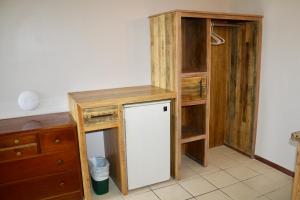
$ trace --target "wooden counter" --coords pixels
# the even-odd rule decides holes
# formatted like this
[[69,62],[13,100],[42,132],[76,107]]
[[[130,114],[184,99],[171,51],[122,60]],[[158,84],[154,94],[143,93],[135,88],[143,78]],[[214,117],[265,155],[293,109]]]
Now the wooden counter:
[[[131,87],[101,90],[77,92],[69,93],[69,105],[71,114],[77,123],[82,173],[84,193],[86,200],[92,200],[91,191],[90,178],[89,174],[87,158],[85,133],[93,131],[105,130],[104,138],[106,158],[109,160],[111,166],[110,169],[110,175],[123,194],[128,194],[126,166],[125,145],[125,138],[123,124],[123,105],[128,104],[164,100],[169,99],[174,100],[176,96],[175,92],[173,92],[153,86],[139,86],[135,87]],[[174,120],[174,113],[172,112],[171,117],[173,123]],[[175,135],[175,132],[170,133]]]

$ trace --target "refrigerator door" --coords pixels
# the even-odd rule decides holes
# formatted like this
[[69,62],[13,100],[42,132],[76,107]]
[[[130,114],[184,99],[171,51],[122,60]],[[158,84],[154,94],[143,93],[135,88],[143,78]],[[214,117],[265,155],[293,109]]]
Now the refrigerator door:
[[162,101],[158,102],[128,105],[124,106],[125,131],[126,135],[126,148],[127,164],[128,186],[129,190],[149,185],[167,180],[170,178],[170,101]]

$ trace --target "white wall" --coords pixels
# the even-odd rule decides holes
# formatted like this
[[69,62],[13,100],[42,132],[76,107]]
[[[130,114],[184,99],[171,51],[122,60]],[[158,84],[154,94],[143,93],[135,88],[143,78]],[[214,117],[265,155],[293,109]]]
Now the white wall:
[[[299,38],[300,29],[297,25],[300,14],[297,9],[300,5],[298,0],[274,1],[262,0],[134,0],[121,1],[113,0],[109,1],[99,0],[0,0],[0,118],[64,111],[68,110],[67,103],[67,92],[74,91],[150,84],[150,58],[148,16],[160,12],[173,9],[185,9],[209,11],[229,11],[259,13],[265,14],[264,28],[259,120],[257,137],[256,154],[261,156],[287,168],[293,171],[295,158],[295,147],[289,143],[290,132],[300,129],[300,82],[299,75],[300,71]],[[17,105],[17,97],[20,91],[31,89],[39,93],[42,101],[40,106],[36,111],[26,112],[20,110]],[[99,134],[93,134],[87,139],[90,145],[89,154],[103,153],[103,143]]]
[[[150,48],[148,16],[161,12],[174,9],[208,10],[215,11],[228,11],[230,5],[227,0],[222,1],[214,0],[128,0],[124,1],[116,0],[25,0],[0,0],[0,118],[4,118],[53,112],[68,111],[67,93],[71,91],[87,90],[150,84]],[[19,109],[17,105],[17,98],[20,92],[28,89],[36,91],[40,95],[41,101],[40,107],[34,111],[26,112]],[[89,155],[103,154],[103,141],[100,134],[91,134],[87,139]]]
[[262,65],[260,99],[258,127],[256,149],[256,154],[280,165],[290,170],[294,171],[296,151],[295,145],[289,141],[290,135],[293,131],[300,130],[300,80],[299,76],[300,72],[300,25],[299,27],[300,14],[299,10],[300,6],[300,0],[288,0],[284,1],[278,0],[265,0],[243,1],[237,1],[232,4],[232,11],[264,13]]

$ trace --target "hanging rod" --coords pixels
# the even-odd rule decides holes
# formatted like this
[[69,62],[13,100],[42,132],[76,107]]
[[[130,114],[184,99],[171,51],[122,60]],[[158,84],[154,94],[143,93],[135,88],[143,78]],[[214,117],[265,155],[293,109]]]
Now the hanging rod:
[[211,24],[212,26],[227,27],[238,27],[242,25],[240,24],[230,24],[220,23],[216,23],[212,22]]

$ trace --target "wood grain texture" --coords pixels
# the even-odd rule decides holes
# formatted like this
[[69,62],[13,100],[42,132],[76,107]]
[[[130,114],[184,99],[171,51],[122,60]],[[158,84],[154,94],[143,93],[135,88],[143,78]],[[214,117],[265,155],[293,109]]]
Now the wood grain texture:
[[261,64],[262,44],[262,34],[263,20],[262,18],[256,23],[257,33],[257,39],[256,60],[255,66],[256,68],[256,72],[255,93],[255,99],[254,110],[253,129],[252,149],[251,156],[253,157],[254,153],[255,155],[255,150],[257,131],[258,114],[259,104],[259,100],[260,86],[260,82]]
[[40,146],[41,152],[45,153],[62,151],[63,150],[68,150],[73,151],[77,149],[75,141],[74,129],[75,127],[71,128],[67,128],[63,131],[59,129],[57,129],[51,130],[44,134],[40,135]]
[[[82,199],[82,187],[77,139],[76,138],[76,124],[68,113],[57,113],[52,114],[0,120],[1,128],[0,140],[2,143],[2,148],[0,148],[0,187],[1,199],[17,200],[22,199],[26,200],[54,198],[58,195],[62,196],[66,193],[77,192],[77,200]],[[73,175],[66,175],[71,173]]]
[[82,200],[82,192],[83,191],[79,190],[78,191],[67,193],[59,195],[55,195],[49,198],[42,199],[45,200]]
[[166,12],[165,12],[158,14],[153,15],[148,18],[152,19],[151,18],[172,13],[176,13],[184,17],[206,18],[209,19],[218,19],[235,20],[256,21],[260,21],[263,17],[262,15],[244,14],[238,13],[234,13],[214,12],[207,12],[201,11],[185,10],[175,9],[177,10],[173,10]]
[[[169,90],[153,86],[147,85],[145,86],[139,86],[119,88],[112,89],[108,89],[89,91],[75,92],[69,93],[69,98],[72,98],[74,103],[80,106],[81,109],[94,108],[104,106],[115,105],[135,103],[140,102],[151,101],[155,101],[163,99],[174,98],[176,93]],[[72,112],[72,104],[70,108]],[[72,116],[75,118],[76,115]],[[72,102],[72,100],[68,102]]]
[[228,101],[229,103],[227,120],[228,118],[228,130],[225,134],[225,143],[249,155],[253,156],[253,144],[255,136],[255,118],[257,117],[255,112],[257,101],[257,85],[259,81],[256,76],[257,72],[257,56],[258,46],[257,23],[247,23],[244,25],[237,29],[236,28],[232,30],[232,38],[231,42],[232,46],[231,55],[231,65],[229,69],[229,81],[228,85],[229,97]]
[[119,126],[118,125],[118,120],[119,122],[118,115],[118,109],[116,105],[112,105],[114,106],[103,106],[101,107],[84,109],[83,115],[84,119],[84,128],[86,132],[92,131],[95,130],[111,128]]
[[226,40],[225,44],[217,46],[212,46],[212,64],[211,99],[210,143],[210,147],[226,144],[251,156],[254,156],[255,141],[257,121],[259,82],[260,60],[260,51],[261,32],[259,28],[261,25],[261,21],[255,22],[249,22],[214,20],[214,22],[223,23],[238,23],[239,26],[230,27],[226,26],[218,27],[214,27],[214,31],[220,35]]
[[72,127],[76,126],[76,123],[70,118],[70,114],[66,112],[67,113],[57,113],[41,115],[22,117],[16,118],[4,119],[0,120],[0,135],[8,134],[13,133],[22,133],[29,134],[31,130],[35,132],[49,128],[57,128]]
[[298,142],[297,149],[297,156],[295,170],[295,175],[293,184],[292,195],[292,200],[296,200],[300,199],[300,145]]
[[206,38],[206,50],[207,78],[207,89],[206,93],[207,93],[206,112],[205,124],[206,130],[205,131],[206,138],[204,142],[203,157],[203,166],[207,167],[208,165],[208,154],[210,135],[210,125],[211,115],[210,117],[211,111],[211,70],[212,72],[211,60],[211,19],[206,19],[206,33],[207,31]]
[[[2,200],[35,200],[46,199],[48,198],[54,196],[61,194],[68,193],[80,190],[81,184],[79,177],[77,175],[77,171],[72,171],[49,176],[45,176],[35,179],[31,179],[13,184],[8,184],[0,185],[0,192]],[[78,198],[73,200],[81,200],[81,194]],[[51,190],[48,189],[51,188]]]
[[169,13],[171,14],[161,15],[150,19],[150,26],[151,48],[151,75],[152,85],[163,88],[173,91],[177,91],[176,99],[173,105],[174,116],[174,123],[173,121],[174,128],[171,129],[171,172],[173,177],[180,179],[180,173],[179,166],[181,161],[180,154],[180,137],[179,135],[181,126],[177,122],[180,117],[180,110],[179,110],[181,98],[180,92],[178,92],[178,88],[180,88],[179,77],[180,72],[179,64],[181,59],[179,55],[180,45],[178,41],[180,40],[180,26],[181,21],[180,17],[178,13]]
[[207,166],[206,159],[207,156],[204,154],[208,153],[206,151],[206,147],[205,141],[207,140],[196,140],[198,141],[193,141],[186,144],[185,149],[185,153],[188,157],[197,162],[203,165],[203,166]]
[[[210,143],[210,147],[226,144],[250,155],[254,155],[257,120],[261,44],[262,16],[256,15],[191,11],[175,10],[150,16],[152,78],[152,84],[157,86],[168,87],[177,93],[175,109],[177,114],[175,123],[177,139],[186,144],[182,145],[176,141],[176,160],[180,161],[182,152],[186,154],[207,166],[206,152]],[[186,107],[205,104],[206,116],[204,120],[206,137],[200,138],[189,128],[183,128],[181,133],[181,125],[186,123]],[[211,21],[222,23],[234,23],[242,26],[228,27],[219,27],[215,30],[226,39],[225,45],[217,46],[211,46]],[[197,91],[193,80],[203,76],[207,77],[207,97],[195,100],[191,98]],[[176,178],[180,178],[180,162],[175,162],[177,174]],[[174,74],[163,72],[170,72],[170,63],[174,63]],[[197,123],[202,124],[202,120]]]
[[32,144],[19,145],[21,146],[13,147],[1,148],[0,151],[0,162],[6,161],[9,160],[9,161],[26,158],[33,156],[38,154],[38,147],[37,143],[30,143]]
[[126,166],[126,159],[124,162],[124,159],[121,154],[126,154],[123,152],[121,152],[121,147],[124,152],[124,146],[123,144],[119,145],[120,138],[119,134],[121,130],[118,130],[118,128],[112,128],[110,129],[104,130],[104,137],[105,151],[105,155],[108,160],[110,164],[110,176],[114,181],[119,188],[121,189],[123,194],[127,194],[128,193],[127,184],[126,172],[125,172],[121,170],[125,170],[119,167],[123,165]]
[[205,104],[206,103],[207,95],[207,77],[202,77],[196,77],[182,78],[181,84],[182,90],[181,88],[182,98],[182,105],[190,105],[200,103],[204,100]]
[[[184,134],[193,135],[206,135],[206,109],[206,105],[205,104],[201,105],[187,106],[182,108],[182,124],[181,122],[182,128],[182,138],[186,138],[188,137]],[[194,134],[189,134],[191,132]]]
[[[76,153],[72,152],[58,152],[60,153],[51,154],[43,156],[36,156],[29,159],[16,160],[8,162],[2,162],[0,166],[1,174],[0,180],[0,184],[21,180],[28,178],[30,178],[47,175],[55,173],[67,171],[69,169],[73,169],[73,166],[78,166],[77,160]],[[22,168],[22,170],[19,169]]]
[[[209,112],[210,108],[209,104],[210,98],[209,90],[210,74],[210,20],[208,19],[182,17],[182,77],[181,81],[182,89],[181,91],[182,95],[182,119],[182,137],[184,142],[190,141],[184,145],[185,153],[191,158],[205,166],[207,166],[207,155],[209,135]],[[185,72],[189,75],[192,75],[193,77],[186,78]],[[187,113],[193,113],[189,115],[186,114],[186,110],[191,110]],[[187,133],[192,138],[186,138]],[[192,117],[195,120],[187,120]],[[201,132],[202,136],[196,136]],[[204,74],[206,76],[195,76]],[[198,92],[196,89],[198,84]],[[196,93],[198,93],[198,97],[196,97]],[[186,121],[188,121],[188,125],[186,125]]]
[[12,135],[2,136],[0,142],[0,148],[15,147],[15,146],[24,145],[32,143],[37,143],[37,132],[27,132],[26,134],[22,133],[14,134]]
[[211,92],[210,94],[211,98],[210,115],[210,137],[209,144],[210,148],[224,144],[224,136],[227,129],[228,93],[228,73],[231,61],[231,45],[229,41],[231,41],[230,27],[214,27],[214,31],[219,35],[225,39],[225,44],[216,46],[212,45],[211,48],[211,81],[210,88]]
[[175,14],[169,14],[167,15],[163,15],[150,19],[151,48],[151,63],[152,85],[162,88],[174,91],[175,89],[175,82],[176,76],[175,71],[176,47],[175,38],[176,40],[175,25]]
[[77,133],[78,137],[79,153],[80,157],[81,173],[82,177],[83,191],[85,200],[92,200],[91,187],[91,179],[90,179],[88,163],[87,154],[86,137],[84,128],[84,124],[83,113],[82,108],[78,105],[76,103],[77,108],[72,113],[73,117],[78,116],[76,120],[78,124],[77,125]]
[[182,52],[182,73],[199,72],[206,72],[207,70],[206,55],[207,57],[206,34],[207,34],[206,29],[206,19],[192,18],[182,18],[181,24],[182,30],[181,29],[182,39],[181,43],[183,51]]

